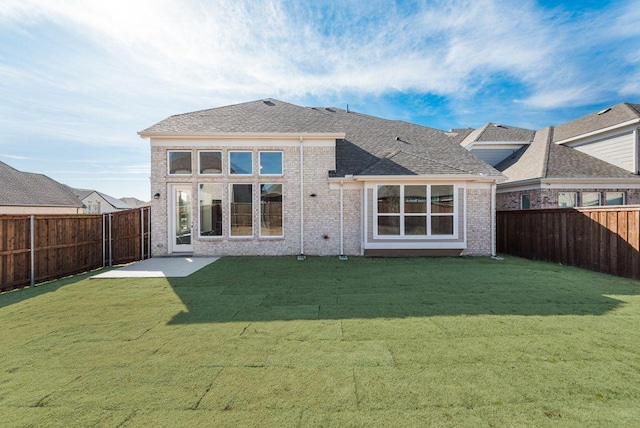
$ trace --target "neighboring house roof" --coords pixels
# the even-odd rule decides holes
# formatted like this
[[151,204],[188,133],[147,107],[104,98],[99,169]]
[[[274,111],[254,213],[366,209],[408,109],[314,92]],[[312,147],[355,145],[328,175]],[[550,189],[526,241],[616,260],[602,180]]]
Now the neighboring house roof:
[[526,129],[489,122],[480,128],[471,132],[464,138],[460,144],[464,147],[466,147],[473,143],[478,142],[531,142],[536,132],[535,130]]
[[555,128],[553,140],[555,142],[561,141],[617,125],[636,119],[640,119],[640,104],[621,103],[611,107],[560,125]]
[[358,175],[411,175],[434,174],[480,175],[489,177],[502,178],[499,172],[467,151],[443,131],[402,121],[384,119],[337,108],[302,107],[272,99],[257,101],[172,116],[140,132],[141,137],[218,134],[231,133],[283,134],[338,133],[345,136],[336,141],[336,170],[331,176]]
[[547,127],[537,132],[531,144],[523,147],[497,165],[496,169],[508,177],[506,183],[535,179],[551,179],[558,178],[587,179],[591,178],[604,179],[637,179],[640,184],[640,177],[628,171],[574,149],[553,143],[554,127]]
[[150,205],[150,203],[138,199],[134,197],[122,197],[124,198],[120,198],[120,200],[129,206],[134,207],[146,206]]
[[75,195],[81,200],[84,200],[90,196],[94,193],[98,195],[111,205],[116,209],[129,209],[133,208],[133,207],[119,199],[110,196],[100,192],[90,189],[84,189],[70,188]]
[[44,175],[19,171],[2,162],[0,162],[0,201],[0,205],[7,206],[42,206],[82,208],[84,204],[64,185],[59,183]]

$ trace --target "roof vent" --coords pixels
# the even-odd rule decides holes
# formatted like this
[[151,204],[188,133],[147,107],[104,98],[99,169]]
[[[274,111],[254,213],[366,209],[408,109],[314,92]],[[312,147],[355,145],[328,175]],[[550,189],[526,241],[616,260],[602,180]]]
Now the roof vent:
[[496,127],[500,128],[504,128],[506,127],[500,124],[494,123],[493,126]]
[[275,105],[272,101],[268,100],[263,100],[263,103],[266,105],[271,106],[275,106]]
[[395,141],[401,141],[400,137],[396,136],[398,137],[395,137]]
[[597,111],[597,115],[601,115],[606,113],[612,109],[610,108],[606,108],[602,110],[598,112]]

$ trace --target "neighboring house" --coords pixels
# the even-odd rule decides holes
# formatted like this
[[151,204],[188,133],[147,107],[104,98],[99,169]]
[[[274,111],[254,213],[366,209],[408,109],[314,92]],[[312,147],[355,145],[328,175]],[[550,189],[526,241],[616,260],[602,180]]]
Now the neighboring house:
[[535,131],[490,123],[477,130],[473,130],[462,140],[461,145],[482,159],[493,165],[507,177],[506,181],[497,185],[497,210],[608,205],[640,204],[640,178],[638,174],[638,130],[640,126],[640,104],[621,103],[567,123]]
[[520,128],[493,123],[488,123],[482,127],[469,133],[460,144],[479,158],[491,165],[494,166],[524,146],[529,145],[533,140],[535,134],[534,130]]
[[121,200],[91,189],[82,189],[70,188],[75,195],[79,198],[86,207],[85,212],[87,214],[102,214],[134,208]]
[[135,208],[147,206],[150,206],[150,202],[146,202],[138,199],[134,197],[122,197],[124,198],[120,198],[120,200],[129,206]]
[[68,187],[51,179],[45,175],[23,172],[17,170],[0,161],[0,214],[76,214],[84,212],[84,206]]
[[447,254],[491,255],[494,251],[494,221],[495,185],[505,178],[499,172],[458,145],[466,133],[442,131],[401,121],[388,120],[336,108],[306,108],[271,99],[251,102],[172,116],[140,132],[140,136],[150,140],[151,150],[152,232],[153,256],[188,252],[198,255],[307,255]]

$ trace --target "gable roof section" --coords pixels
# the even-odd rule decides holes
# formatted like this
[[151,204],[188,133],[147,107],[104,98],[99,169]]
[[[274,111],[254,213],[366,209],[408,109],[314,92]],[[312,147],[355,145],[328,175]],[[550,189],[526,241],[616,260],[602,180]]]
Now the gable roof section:
[[536,179],[587,179],[591,178],[602,179],[637,179],[640,184],[640,177],[618,167],[574,149],[553,143],[554,128],[548,127],[537,132],[533,141],[529,146],[525,146],[497,165],[496,168],[508,177],[507,183]]
[[297,134],[320,133],[345,135],[336,140],[336,171],[331,172],[331,176],[358,175],[412,175],[433,174],[427,171],[444,171],[448,174],[467,175],[501,178],[501,174],[466,150],[443,131],[402,121],[384,119],[337,108],[302,107],[272,99],[267,99],[229,106],[172,116],[140,132],[141,137],[218,134],[223,133],[245,133],[268,134],[272,133]]
[[7,206],[41,206],[64,207],[82,208],[83,204],[68,187],[51,179],[45,175],[23,172],[17,170],[0,161],[0,182],[3,184],[0,187],[0,205]]
[[473,143],[478,142],[530,142],[534,139],[535,131],[533,130],[503,125],[489,122],[480,128],[468,134],[461,143],[462,147],[466,147]]
[[89,196],[94,193],[101,197],[115,209],[129,209],[134,208],[125,202],[121,200],[97,191],[90,189],[86,189],[70,188],[73,193],[81,200],[83,200]]
[[555,127],[553,141],[556,142],[562,141],[607,128],[633,120],[640,120],[640,104],[621,103],[611,107],[568,122]]

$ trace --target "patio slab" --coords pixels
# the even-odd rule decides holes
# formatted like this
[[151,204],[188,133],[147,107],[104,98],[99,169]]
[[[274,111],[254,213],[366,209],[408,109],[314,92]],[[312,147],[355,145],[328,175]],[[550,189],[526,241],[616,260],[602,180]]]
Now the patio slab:
[[216,261],[220,257],[155,257],[149,259],[96,275],[90,278],[95,279],[132,278],[176,277],[185,277]]

